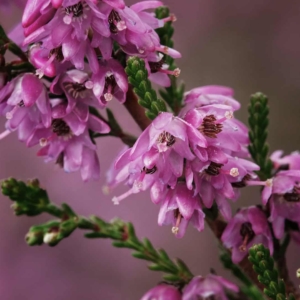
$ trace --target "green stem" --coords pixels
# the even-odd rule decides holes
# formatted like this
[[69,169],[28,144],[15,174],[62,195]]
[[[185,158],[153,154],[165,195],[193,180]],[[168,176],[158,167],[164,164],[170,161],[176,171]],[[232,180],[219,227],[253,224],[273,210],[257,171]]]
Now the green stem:
[[78,215],[66,204],[62,204],[60,207],[50,202],[46,191],[40,188],[37,180],[30,181],[26,185],[24,182],[13,179],[9,179],[2,182],[2,193],[10,198],[14,203],[13,207],[17,215],[25,214],[31,216],[47,213],[59,219],[54,220],[41,225],[31,227],[25,239],[29,245],[40,245],[44,243],[54,246],[67,237],[76,229],[88,230],[89,232],[84,235],[88,238],[107,238],[112,239],[114,247],[126,248],[134,250],[132,255],[137,258],[151,262],[148,269],[156,271],[161,271],[165,273],[164,279],[168,281],[173,282],[182,287],[189,282],[193,276],[187,266],[179,259],[172,261],[163,249],[156,250],[148,239],[141,240],[137,238],[133,225],[118,219],[107,222],[99,217],[93,216],[87,218]]

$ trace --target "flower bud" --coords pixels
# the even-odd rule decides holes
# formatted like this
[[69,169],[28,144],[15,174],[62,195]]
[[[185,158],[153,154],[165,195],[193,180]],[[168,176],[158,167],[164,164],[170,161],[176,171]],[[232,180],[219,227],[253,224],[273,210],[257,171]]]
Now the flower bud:
[[159,300],[181,300],[181,294],[174,286],[163,284],[162,284],[153,288],[146,293],[141,299],[142,300],[148,300],[152,299]]

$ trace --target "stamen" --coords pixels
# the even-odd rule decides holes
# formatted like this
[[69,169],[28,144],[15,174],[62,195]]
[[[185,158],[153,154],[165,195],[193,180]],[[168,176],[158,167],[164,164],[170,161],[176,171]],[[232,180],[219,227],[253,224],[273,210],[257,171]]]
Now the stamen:
[[53,56],[55,57],[55,58],[58,62],[62,62],[64,59],[63,53],[62,50],[62,46],[59,47],[55,48],[54,47],[51,51],[50,49],[49,56],[49,58]]
[[108,102],[112,100],[113,100],[113,95],[110,93],[105,93],[104,96],[105,100]]
[[173,22],[177,21],[177,19],[175,15],[174,14],[170,14],[170,16],[163,19],[161,20],[164,21],[165,23],[168,22]]
[[0,134],[0,140],[1,140],[7,136],[12,132],[8,130],[6,130]]
[[63,19],[64,23],[68,25],[72,23],[72,21],[81,21],[81,20],[86,18],[88,16],[84,15],[84,10],[85,8],[87,9],[88,7],[84,7],[87,5],[84,5],[80,2],[72,6],[67,7],[64,9],[66,14],[64,18]]
[[233,177],[235,177],[239,176],[239,172],[238,168],[232,168],[230,171],[230,175]]
[[69,94],[76,99],[79,98],[77,97],[84,98],[85,97],[86,85],[86,83],[68,82],[67,82],[63,84],[65,89],[66,89]]
[[176,209],[174,212],[174,217],[176,218],[176,222],[174,227],[172,227],[172,233],[176,235],[177,235],[179,231],[179,227],[182,217],[182,216],[179,211],[179,209]]
[[145,174],[153,174],[157,171],[157,167],[156,166],[152,167],[154,168],[148,169],[145,167],[143,168],[141,172],[145,172]]
[[242,224],[240,231],[241,236],[243,237],[243,241],[241,247],[240,245],[239,249],[241,252],[245,252],[247,248],[248,243],[254,238],[255,234],[252,228],[252,224],[250,222],[246,222]]
[[284,199],[288,202],[300,202],[299,187],[295,186],[294,185],[293,191],[290,193],[286,193],[283,195]]
[[69,126],[66,123],[66,122],[61,119],[53,119],[52,122],[51,127],[52,125],[52,131],[58,136],[69,136],[71,134],[71,130]]
[[13,118],[13,116],[18,109],[25,106],[24,102],[22,99],[11,111],[6,113],[6,119],[8,119],[9,120]]
[[117,11],[114,10],[113,9],[109,15],[108,19],[110,30],[112,33],[116,34],[120,31],[122,31],[126,29],[127,27],[125,21],[123,21]]
[[43,67],[36,70],[36,74],[39,78],[40,80],[44,75],[45,69],[53,62],[56,57],[56,55],[51,55],[47,62],[43,65]]
[[156,47],[155,50],[159,52],[166,53],[164,54],[169,54],[169,48],[165,46],[160,46],[162,47]]
[[247,181],[247,186],[261,186],[272,187],[273,185],[273,179],[269,179],[265,181],[250,181],[252,180]]
[[217,134],[218,134],[222,131],[223,125],[216,122],[216,117],[213,115],[209,115],[205,117],[204,117],[203,121],[200,127],[199,126],[199,131],[206,136],[210,138],[217,138]]
[[180,77],[179,76],[181,72],[182,71],[178,68],[176,68],[176,69],[172,71],[170,70],[160,69],[159,72],[164,73],[170,75],[172,75],[176,77]]
[[176,142],[176,138],[172,135],[169,133],[165,131],[163,131],[159,136],[157,140],[157,145],[159,152],[164,152]]
[[251,175],[247,174],[247,175],[243,177],[243,179],[239,182],[235,182],[231,183],[232,187],[237,188],[242,188],[247,186],[247,180],[248,182],[251,178]]
[[223,165],[224,164],[220,164],[213,162],[212,161],[208,168],[203,171],[208,175],[212,176],[216,176],[220,174],[220,170]]

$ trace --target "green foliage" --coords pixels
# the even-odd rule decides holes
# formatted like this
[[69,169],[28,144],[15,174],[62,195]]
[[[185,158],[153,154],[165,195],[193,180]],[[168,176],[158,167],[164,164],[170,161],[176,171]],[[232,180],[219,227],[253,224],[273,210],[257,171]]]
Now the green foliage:
[[258,274],[258,278],[259,282],[265,286],[264,293],[270,298],[274,300],[292,300],[296,298],[291,294],[287,296],[286,293],[285,282],[281,279],[279,279],[278,271],[274,267],[274,260],[271,256],[269,250],[261,244],[252,247],[249,251],[249,260],[253,265],[254,271]]
[[95,216],[87,218],[78,215],[67,204],[63,204],[59,207],[50,202],[46,191],[40,187],[38,180],[33,180],[26,183],[11,178],[2,182],[2,193],[10,198],[14,203],[13,208],[17,215],[25,214],[29,216],[34,216],[45,212],[58,218],[43,224],[31,227],[25,239],[28,245],[33,246],[45,243],[50,246],[54,246],[67,237],[76,229],[82,229],[90,231],[84,235],[88,238],[108,238],[114,240],[113,245],[116,247],[133,249],[135,251],[131,254],[135,257],[151,262],[149,269],[155,271],[161,271],[165,273],[164,279],[168,281],[174,282],[180,286],[189,282],[193,276],[189,269],[182,260],[178,259],[174,261],[170,259],[167,253],[162,249],[156,250],[147,238],[142,241],[137,238],[133,225],[116,218],[109,223],[100,218]]
[[224,267],[227,269],[231,270],[232,274],[239,280],[245,285],[241,287],[241,291],[252,300],[264,300],[264,298],[262,294],[259,290],[238,266],[232,262],[230,254],[225,250],[226,251],[223,251],[220,257],[221,262],[222,262]]
[[148,72],[145,66],[145,62],[141,59],[137,57],[130,57],[127,62],[127,66],[125,70],[128,76],[129,83],[133,86],[133,90],[135,94],[139,97],[139,104],[143,107],[147,109],[145,113],[148,118],[152,120],[156,118],[159,113],[167,111],[165,103],[161,100],[157,98],[157,95],[154,89],[153,90],[151,84],[148,78]]
[[268,133],[267,130],[269,122],[268,116],[269,114],[268,99],[263,93],[257,93],[251,96],[250,103],[248,108],[249,114],[249,123],[250,129],[249,134],[250,142],[249,151],[253,159],[260,167],[260,171],[257,172],[261,180],[265,180],[271,178],[272,166],[272,162],[268,157],[269,147],[267,143],[267,137]]
[[[179,86],[177,84],[177,78],[174,76],[170,76],[171,86],[166,88],[159,91],[160,95],[168,104],[172,110],[176,113],[178,113],[181,107],[184,91],[184,83]],[[166,46],[172,48],[174,47],[174,43],[172,39],[174,31],[173,23],[174,22],[170,21],[165,23],[163,27],[156,29],[157,34],[159,35],[161,44]],[[162,19],[166,18],[170,16],[170,12],[168,7],[158,7],[155,12],[158,19]],[[164,59],[166,64],[168,64],[170,70],[175,70],[177,67],[173,58],[169,56],[165,56]]]

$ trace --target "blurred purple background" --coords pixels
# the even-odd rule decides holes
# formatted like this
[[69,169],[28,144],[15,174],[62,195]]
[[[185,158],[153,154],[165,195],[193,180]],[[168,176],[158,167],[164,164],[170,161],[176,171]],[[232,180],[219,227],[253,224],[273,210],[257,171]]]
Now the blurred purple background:
[[[177,62],[182,71],[180,78],[185,80],[187,89],[208,84],[220,84],[233,87],[236,91],[236,97],[243,105],[242,110],[236,115],[247,123],[247,105],[250,94],[259,91],[266,93],[270,99],[271,109],[270,142],[272,151],[279,148],[288,152],[299,149],[300,141],[299,127],[300,97],[300,39],[299,35],[300,5],[299,1],[249,0],[239,1],[235,0],[179,1],[165,0],[177,17],[175,40],[175,46],[184,56]],[[132,300],[139,299],[143,293],[161,280],[161,274],[148,271],[145,262],[132,258],[129,250],[112,248],[110,240],[84,240],[82,231],[78,231],[54,248],[46,246],[29,248],[23,239],[30,226],[48,221],[47,215],[36,218],[14,217],[10,208],[11,202],[0,195],[0,217],[2,225],[0,231],[0,300],[28,299],[33,300],[61,300],[65,299],[80,300],[98,299],[120,300]],[[182,240],[177,240],[171,233],[171,227],[158,227],[157,222],[158,207],[152,204],[146,192],[126,200],[119,206],[113,206],[110,196],[103,196],[102,190],[106,170],[122,146],[120,140],[109,138],[98,139],[98,152],[101,160],[102,178],[100,182],[83,184],[79,174],[67,174],[50,164],[44,164],[41,159],[35,156],[36,149],[26,149],[24,145],[18,142],[15,133],[1,141],[0,178],[12,176],[21,179],[38,177],[44,187],[48,189],[50,197],[56,203],[67,202],[79,213],[84,215],[97,214],[108,220],[116,216],[134,223],[139,237],[148,237],[155,246],[165,248],[171,257],[181,257],[195,274],[206,275],[212,266],[220,275],[228,275],[222,268],[218,260],[217,243],[208,228],[201,235],[191,227]],[[114,102],[111,106],[125,129],[139,135],[139,129],[120,105]],[[258,191],[254,188],[249,191],[244,191],[242,199],[233,208],[240,206],[259,203]],[[10,16],[7,12],[0,11],[0,22],[8,29],[20,19],[20,11],[15,10]],[[292,244],[289,248],[289,266],[294,279],[294,273],[300,265],[300,258],[295,255],[299,250]],[[125,190],[122,186],[114,193],[119,194]],[[0,122],[3,129],[4,120]],[[135,1],[127,1],[131,4]]]

